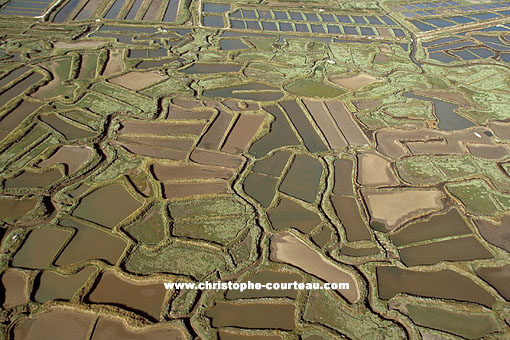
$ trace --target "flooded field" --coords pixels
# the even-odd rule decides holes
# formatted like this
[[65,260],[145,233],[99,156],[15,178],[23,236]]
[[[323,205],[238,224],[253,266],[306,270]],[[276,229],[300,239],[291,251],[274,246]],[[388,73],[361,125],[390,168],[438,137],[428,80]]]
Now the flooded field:
[[[510,249],[510,122],[509,118],[510,4],[507,0],[400,2],[309,0],[305,1],[145,0],[5,0],[0,6],[0,247],[2,263],[0,274],[0,338],[19,340],[203,339],[212,340],[387,340],[506,340],[510,335],[509,253]],[[263,283],[262,289],[194,289],[191,285],[202,282]],[[289,290],[269,286],[274,283],[297,285]],[[327,290],[326,282],[340,284]]]

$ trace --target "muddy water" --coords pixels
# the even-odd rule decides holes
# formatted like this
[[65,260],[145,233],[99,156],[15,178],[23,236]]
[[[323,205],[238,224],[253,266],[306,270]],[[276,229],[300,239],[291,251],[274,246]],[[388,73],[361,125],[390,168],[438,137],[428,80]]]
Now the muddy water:
[[280,187],[281,191],[292,196],[311,203],[315,201],[321,176],[323,169],[322,164],[317,160],[311,157],[303,155],[297,155],[294,160]]
[[243,303],[218,302],[211,309],[206,312],[206,316],[212,319],[212,327],[234,327],[264,329],[271,329],[273,328],[287,330],[294,330],[296,327],[294,317],[295,308],[294,304],[284,303]]
[[106,66],[104,70],[103,75],[107,77],[111,75],[122,71],[123,70],[122,55],[122,50],[118,49],[113,49],[108,51],[108,60]]
[[500,224],[496,224],[482,219],[475,219],[474,221],[482,237],[492,244],[496,246],[506,250],[510,252],[510,215],[507,214],[503,216]]
[[119,131],[120,134],[145,134],[149,133],[152,135],[158,135],[165,136],[173,134],[194,134],[196,135],[201,133],[206,123],[190,123],[180,124],[148,122],[130,121],[121,122],[121,128]]
[[209,165],[221,166],[236,169],[241,166],[244,161],[244,157],[236,155],[232,155],[218,152],[200,149],[196,148],[191,155],[190,159],[200,164]]
[[190,110],[177,107],[170,105],[168,111],[166,119],[206,119],[206,120],[210,119],[214,112],[210,109],[198,110]]
[[457,209],[452,209],[443,215],[435,215],[429,220],[416,222],[411,224],[404,229],[388,237],[396,246],[438,238],[456,235],[471,234],[471,230],[461,216]]
[[272,114],[275,119],[271,124],[271,131],[260,139],[253,143],[249,152],[257,157],[262,157],[272,150],[282,146],[293,145],[299,145],[300,143],[295,134],[290,126],[288,121],[281,109],[277,106],[268,106],[263,109]]
[[340,195],[354,196],[352,179],[353,173],[353,161],[346,159],[339,159],[334,161],[334,182],[333,193]]
[[227,331],[223,330],[219,330],[218,332],[219,340],[283,340],[282,336],[276,335],[259,335],[261,334],[253,335],[248,335],[235,332]]
[[12,86],[1,94],[0,95],[0,106],[4,106],[10,100],[19,95],[44,78],[42,75],[36,72],[34,72],[24,79]]
[[36,302],[44,303],[51,300],[70,300],[79,288],[83,286],[90,276],[96,272],[96,267],[88,266],[74,274],[68,275],[63,275],[50,271],[45,271],[36,279],[37,287],[34,289],[35,293],[34,298]]
[[241,115],[236,122],[234,126],[230,132],[222,148],[222,151],[230,153],[243,153],[246,149],[248,145],[258,131],[264,120],[266,116],[258,115]]
[[36,199],[19,199],[0,198],[0,218],[6,218],[21,217],[25,215],[37,206],[38,200]]
[[506,300],[510,301],[510,285],[508,284],[510,279],[510,265],[506,265],[501,267],[491,267],[479,268],[476,273],[484,280],[494,287]]
[[73,20],[85,20],[90,18],[94,13],[97,9],[101,3],[101,0],[89,0],[85,6],[83,7],[79,13]]
[[347,246],[342,246],[340,250],[340,255],[344,255],[348,256],[359,257],[375,255],[379,254],[380,250],[376,247],[366,248],[355,248]]
[[338,127],[349,144],[360,145],[364,145],[369,144],[369,140],[361,129],[358,124],[353,117],[353,115],[348,111],[343,102],[335,101],[325,101],[326,105],[331,115],[334,119]]
[[345,230],[347,239],[349,241],[369,240],[371,237],[368,227],[361,217],[360,212],[355,198],[333,194],[331,197],[331,201],[335,211]]
[[418,325],[451,333],[469,339],[478,339],[483,337],[498,330],[498,325],[491,315],[475,314],[464,314],[428,306],[410,305],[406,305],[404,313],[408,315],[414,323]]
[[288,232],[280,232],[272,236],[270,243],[270,259],[275,262],[286,263],[299,268],[308,273],[314,275],[327,282],[348,283],[349,289],[340,289],[336,291],[351,303],[358,301],[360,297],[358,287],[354,277],[337,264],[325,257],[319,252],[300,239]]
[[246,214],[245,206],[238,201],[222,198],[211,198],[209,199],[205,199],[193,201],[189,201],[178,204],[171,204],[170,207],[171,213],[173,218],[180,219],[192,218],[197,217],[216,216],[220,214],[225,216]]
[[404,189],[399,191],[379,190],[367,190],[363,190],[363,196],[368,208],[372,227],[377,230],[382,231],[391,231],[397,228],[411,218],[440,210],[442,207],[441,199],[443,196],[442,192],[436,189],[430,190],[423,189],[417,190]]
[[4,87],[5,86],[9,83],[17,78],[26,72],[27,72],[31,69],[29,67],[25,66],[18,68],[4,76],[0,81],[0,88]]
[[268,212],[268,216],[274,229],[295,228],[304,233],[308,233],[321,223],[320,217],[314,212],[305,208],[299,204],[289,199],[282,197],[277,207]]
[[490,308],[494,305],[495,299],[489,293],[466,277],[449,270],[442,270],[434,272],[426,272],[406,270],[390,266],[377,267],[378,294],[381,299],[387,300],[399,293],[406,293],[419,296],[471,302],[481,304]]
[[155,158],[167,159],[179,161],[184,161],[187,157],[187,153],[183,151],[175,150],[159,147],[155,147],[148,145],[144,145],[130,144],[124,143],[120,145],[122,145],[128,152],[139,155]]
[[156,15],[157,15],[162,3],[162,0],[152,0],[150,5],[145,14],[142,20],[145,21],[151,21],[156,20]]
[[332,118],[323,106],[322,102],[309,100],[303,100],[304,103],[308,110],[311,114],[315,122],[319,127],[324,134],[329,144],[332,149],[339,149],[347,146],[347,143],[340,131],[336,127],[336,125]]
[[456,239],[441,241],[423,245],[405,248],[399,250],[401,259],[406,266],[425,265],[431,265],[443,261],[465,261],[477,259],[487,259],[492,258],[492,254],[477,241],[473,236]]
[[73,215],[96,223],[104,226],[110,228],[114,227],[141,206],[141,203],[137,200],[120,184],[114,184],[102,187],[82,198],[77,208],[73,211]]
[[357,180],[360,184],[365,186],[398,185],[399,183],[395,176],[388,160],[378,153],[369,151],[371,152],[357,153],[358,165],[358,173]]
[[48,158],[39,163],[38,166],[42,168],[56,164],[62,163],[66,165],[66,170],[67,174],[72,174],[91,158],[93,152],[91,148],[86,146],[69,145],[65,145],[57,149],[58,150]]
[[434,111],[436,115],[439,120],[438,129],[445,131],[450,131],[459,130],[467,128],[474,126],[472,122],[455,113],[455,110],[460,107],[457,105],[448,103],[437,99],[420,96],[415,95],[410,93],[406,93],[402,96],[409,98],[412,98],[420,100],[431,101],[434,105]]
[[82,56],[81,66],[78,77],[80,79],[94,79],[96,75],[97,62],[98,54],[96,53],[88,53]]
[[154,138],[148,137],[120,137],[116,140],[123,144],[132,144],[148,146],[153,147],[165,148],[175,150],[187,151],[191,149],[195,141],[193,138],[179,138],[171,137],[167,138],[163,137],[158,137]]
[[57,169],[52,169],[48,171],[39,172],[35,172],[28,170],[23,172],[15,177],[11,179],[5,179],[4,185],[6,189],[25,188],[45,188],[53,184],[63,177],[62,173]]
[[42,313],[33,318],[23,318],[15,325],[13,333],[15,340],[30,340],[49,339],[56,340],[79,339],[87,339],[91,333],[97,317],[95,313],[77,311],[70,309],[66,309],[59,307],[54,307],[49,310]]
[[10,132],[17,128],[21,123],[39,108],[43,104],[39,103],[34,103],[26,101],[22,101],[20,105],[18,106],[12,111],[6,115],[4,115],[0,121],[0,130],[6,131]]
[[152,171],[156,179],[162,181],[169,181],[181,179],[187,179],[196,178],[209,179],[213,178],[220,179],[230,179],[234,174],[232,170],[228,169],[210,167],[204,166],[194,165],[172,166],[168,166],[160,164],[153,164]]
[[95,325],[94,332],[90,340],[109,340],[114,339],[135,340],[177,340],[186,339],[186,332],[182,329],[173,325],[160,326],[158,325],[142,327],[132,327],[131,325],[127,324],[125,320],[120,318],[112,318],[100,317]]
[[273,198],[275,194],[275,188],[277,183],[277,179],[275,178],[256,173],[250,173],[246,178],[243,183],[243,187],[246,193],[260,203],[265,208],[269,207]]
[[162,183],[163,197],[167,199],[176,198],[192,197],[193,196],[206,195],[225,194],[229,193],[229,186],[228,182],[224,181],[218,182],[211,182],[205,183],[201,182],[185,183]]
[[78,127],[74,125],[63,119],[53,112],[52,114],[47,115],[40,118],[42,121],[46,123],[59,132],[63,134],[65,138],[71,141],[77,139],[91,137],[95,135],[95,132],[86,130]]
[[205,149],[218,149],[223,138],[226,133],[234,116],[224,111],[220,111],[220,112],[215,118],[213,122],[209,127],[207,131],[201,139],[198,146]]
[[12,266],[17,267],[35,269],[43,269],[50,265],[61,248],[71,235],[70,231],[52,228],[45,228],[41,229],[36,229],[32,230],[22,245],[21,249],[16,253],[12,261]]
[[149,71],[147,72],[130,72],[120,76],[107,80],[110,82],[127,88],[132,90],[137,91],[148,86],[156,83],[167,78],[154,71]]
[[316,152],[327,151],[328,147],[325,145],[308,119],[305,115],[303,111],[296,101],[286,101],[280,103],[281,107],[285,110],[292,122],[303,139],[305,145],[310,152]]
[[[69,243],[58,257],[55,263],[60,266],[64,266],[70,264],[97,259],[112,265],[115,265],[123,253],[127,245],[126,241],[119,237],[111,234],[102,230],[97,229],[81,223],[72,218],[66,218],[59,222],[63,226],[74,229],[75,233]],[[119,198],[114,199],[118,201]]]
[[17,306],[23,305],[29,302],[29,297],[27,293],[27,284],[28,276],[24,272],[11,268],[6,270],[3,274],[1,278],[1,282],[3,286],[3,302],[2,306],[5,308],[11,308]]
[[180,71],[189,74],[197,74],[220,73],[224,73],[237,72],[241,69],[242,65],[234,64],[213,64],[199,63],[195,63],[190,67]]
[[[245,278],[241,281],[246,283],[250,281],[254,283],[262,283],[262,284],[278,282],[286,282],[291,283],[295,281],[299,283],[302,282],[302,276],[295,273],[283,272],[268,270],[262,270]],[[246,290],[242,292],[238,290],[229,290],[225,297],[230,300],[235,299],[261,298],[266,297],[287,297],[293,299],[297,298],[297,290],[293,289],[283,290],[284,289],[274,290],[260,289],[262,290]]]
[[159,320],[163,305],[165,301],[166,290],[164,286],[161,282],[145,283],[141,283],[120,275],[113,271],[106,271],[102,275],[94,288],[87,298],[92,302],[96,303],[117,305],[130,310],[141,312],[155,320]]
[[291,154],[285,150],[276,152],[268,158],[256,162],[252,169],[255,172],[266,174],[275,177],[279,177],[284,169]]
[[261,84],[251,83],[250,84],[238,85],[223,88],[215,89],[209,89],[203,91],[203,95],[207,97],[213,97],[232,98],[248,100],[261,101],[274,101],[280,99],[284,95],[278,88],[265,85]]
[[331,238],[333,233],[331,229],[329,227],[325,226],[326,227],[323,227],[321,231],[312,236],[312,241],[316,244],[321,248],[322,248],[329,242]]

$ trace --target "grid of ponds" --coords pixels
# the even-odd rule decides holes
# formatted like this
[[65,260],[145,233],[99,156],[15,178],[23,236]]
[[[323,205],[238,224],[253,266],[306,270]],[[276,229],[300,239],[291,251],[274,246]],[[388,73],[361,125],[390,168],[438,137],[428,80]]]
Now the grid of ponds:
[[425,2],[407,4],[392,6],[393,10],[401,13],[408,18],[432,16],[443,15],[447,12],[458,13],[465,13],[477,11],[495,11],[506,8],[510,8],[510,2],[505,0],[497,0],[495,1],[467,6],[455,1]]
[[[142,6],[145,0],[137,0],[133,1],[125,0],[112,0],[106,7],[106,11],[102,10],[102,13],[97,13],[97,15],[105,19],[118,20],[125,20],[175,22],[178,14],[180,0],[172,0],[166,1],[156,0],[152,0],[148,6]],[[96,13],[97,7],[92,0],[86,1],[74,0],[70,0],[56,14],[53,21],[59,23],[68,21],[85,20],[92,18]],[[75,9],[79,8],[79,4],[85,2],[79,13],[75,14]]]
[[510,15],[510,10],[502,10],[504,11],[495,12],[473,13],[466,15],[461,16],[459,15],[452,16],[440,18],[426,18],[408,20],[421,31],[429,31],[447,27],[455,26],[461,24],[465,24],[501,18],[504,18]]
[[[450,63],[456,61],[466,61],[491,58],[505,62],[510,62],[510,43],[500,36],[496,36],[480,34],[478,32],[483,33],[482,30],[475,32],[471,32],[470,37],[461,35],[438,39],[428,42],[422,44],[431,59],[437,60],[444,63]],[[510,24],[506,24],[505,28],[510,31]]]
[[[398,28],[397,24],[389,17],[384,15],[357,15],[322,13],[311,13],[289,10],[237,9],[228,14],[228,20],[231,28],[235,29],[274,32],[307,33],[363,36],[370,37],[398,38],[407,37],[402,29]],[[222,15],[218,15],[229,11],[228,5],[221,8],[217,6],[212,8],[206,5],[218,5],[216,4],[204,4],[203,26],[221,28],[227,27]]]
[[41,0],[31,1],[15,0],[11,0],[4,5],[0,10],[0,15],[6,15],[21,16],[34,17],[43,15],[50,6],[53,0]]

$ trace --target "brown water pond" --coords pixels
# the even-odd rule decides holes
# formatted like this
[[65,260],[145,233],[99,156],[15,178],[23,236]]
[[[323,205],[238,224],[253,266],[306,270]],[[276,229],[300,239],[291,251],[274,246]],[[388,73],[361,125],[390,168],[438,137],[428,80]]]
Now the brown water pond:
[[275,178],[261,174],[251,172],[245,179],[243,183],[243,187],[245,191],[248,195],[252,197],[260,203],[263,207],[267,208],[271,203],[275,194],[275,189],[278,180]]
[[302,138],[305,145],[310,152],[317,152],[328,151],[328,147],[324,143],[315,129],[312,125],[310,121],[296,101],[285,101],[280,103],[281,106],[285,111],[289,117],[296,128],[298,132]]
[[196,148],[192,153],[190,159],[200,164],[209,165],[221,166],[236,169],[244,162],[244,157],[235,155],[212,151],[200,149]]
[[469,339],[478,339],[497,331],[499,327],[494,319],[491,315],[477,314],[467,314],[455,312],[439,308],[429,306],[411,305],[406,305],[404,313],[409,316],[414,323],[421,326],[438,330],[457,335]]
[[353,177],[353,161],[348,159],[338,159],[333,162],[334,168],[334,183],[333,192],[334,194],[350,196],[354,196],[352,179]]
[[21,217],[29,213],[33,209],[35,208],[39,200],[35,198],[22,199],[6,198],[0,198],[0,218],[6,218]]
[[83,197],[77,207],[73,212],[73,215],[109,228],[113,228],[119,223],[143,205],[137,200],[120,184],[111,184],[100,188],[90,193]]
[[445,261],[465,261],[479,259],[487,259],[492,258],[492,254],[484,247],[472,236],[448,240],[440,241],[411,247],[407,247],[399,250],[400,256],[402,261],[406,266],[425,265],[430,265]]
[[477,274],[483,279],[495,288],[506,300],[510,301],[510,287],[509,283],[510,277],[510,265],[506,265],[501,267],[482,267],[477,270]]
[[258,115],[241,115],[236,122],[234,126],[230,132],[222,148],[222,151],[230,153],[243,153],[247,148],[250,142],[256,134],[263,122],[266,116]]
[[5,179],[4,185],[6,189],[25,188],[44,188],[49,186],[53,184],[63,177],[62,173],[57,169],[52,169],[48,171],[36,172],[32,170],[28,170],[24,171],[15,177],[10,179]]
[[180,198],[204,195],[227,194],[230,188],[229,183],[225,181],[219,181],[217,182],[201,182],[179,183],[162,183],[163,193],[163,197],[167,199]]
[[304,155],[297,155],[295,158],[280,187],[280,191],[310,203],[314,202],[316,198],[323,169],[322,164],[317,160],[311,157]]
[[213,122],[209,127],[206,133],[204,134],[197,146],[206,149],[218,149],[222,140],[224,135],[228,132],[228,129],[234,116],[224,111],[220,111],[220,113],[216,117]]
[[120,275],[113,271],[106,271],[101,276],[96,285],[88,296],[88,300],[94,303],[109,304],[118,306],[141,313],[148,316],[155,321],[159,320],[163,305],[165,301],[166,290],[162,282],[145,282],[136,281]]
[[451,270],[443,270],[432,272],[426,272],[407,270],[392,266],[379,266],[377,270],[378,293],[380,298],[386,300],[390,299],[400,293],[405,293],[418,296],[471,302],[481,304],[491,308],[495,301],[494,297],[481,287],[476,284],[468,278],[457,273]]
[[284,197],[282,197],[276,207],[268,212],[268,217],[274,229],[295,228],[304,233],[308,233],[321,223],[321,219],[316,213],[289,199]]
[[232,177],[234,173],[232,170],[228,169],[197,165],[183,165],[177,166],[165,165],[156,163],[152,167],[152,172],[157,180],[164,181],[170,181],[174,180],[195,178],[200,179],[228,179]]
[[263,109],[274,116],[274,120],[271,124],[271,129],[269,133],[253,143],[249,150],[251,154],[257,157],[263,157],[271,151],[282,146],[295,145],[301,145],[290,125],[285,115],[279,106],[268,106]]
[[229,331],[221,330],[218,333],[219,340],[280,340],[284,339],[281,336],[277,335],[263,335],[259,334],[255,335],[248,335]]
[[62,163],[66,165],[67,174],[72,174],[77,170],[92,157],[93,152],[91,147],[86,146],[70,145],[66,145],[60,147],[48,158],[39,163],[38,166],[42,168],[56,164]]
[[421,220],[414,223],[410,224],[402,230],[389,236],[390,239],[396,246],[438,238],[456,235],[471,234],[472,232],[462,217],[457,209],[454,208],[449,210],[446,214],[435,215],[428,220]]
[[361,217],[359,208],[355,198],[351,197],[332,194],[330,198],[336,214],[343,226],[345,230],[347,240],[350,241],[369,240],[371,237],[368,226]]
[[71,232],[66,230],[51,228],[42,228],[40,229],[33,229],[29,234],[27,238],[23,243],[20,250],[15,255],[12,261],[12,266],[17,267],[35,269],[42,269],[47,267],[51,264],[58,253],[71,234]]
[[72,218],[65,218],[60,221],[60,225],[74,229],[75,233],[70,242],[59,256],[55,263],[60,266],[77,263],[84,261],[97,260],[102,260],[111,265],[115,265],[123,253],[127,245],[125,240],[117,236],[111,234],[103,230],[86,225]]
[[269,303],[265,302],[253,303],[243,303],[217,302],[214,307],[206,312],[206,316],[212,319],[212,327],[236,327],[262,329],[271,329],[273,328],[287,330],[294,330],[296,326],[294,318],[295,308],[294,304],[284,303]]
[[91,340],[110,340],[114,339],[133,340],[181,340],[187,338],[187,333],[183,328],[174,326],[176,324],[170,325],[166,324],[162,325],[154,325],[142,327],[133,327],[124,320],[120,318],[100,317],[99,318],[95,326]]
[[13,331],[14,336],[14,340],[30,340],[53,339],[51,340],[87,339],[91,333],[97,317],[95,313],[79,311],[60,307],[52,307],[52,308],[29,318],[22,318],[16,324]]
[[267,158],[262,160],[256,161],[252,169],[253,171],[275,177],[280,177],[281,174],[290,156],[290,152],[284,151],[278,151],[274,153],[274,154]]
[[83,286],[90,276],[96,272],[96,267],[92,266],[88,266],[73,274],[68,275],[64,275],[51,271],[43,271],[36,279],[36,285],[34,297],[35,301],[43,303],[53,300],[70,300],[79,288]]
[[29,297],[27,291],[27,286],[28,276],[24,272],[15,269],[9,268],[4,272],[2,276],[1,281],[3,288],[3,308],[7,309],[22,305],[23,305],[29,302]]

